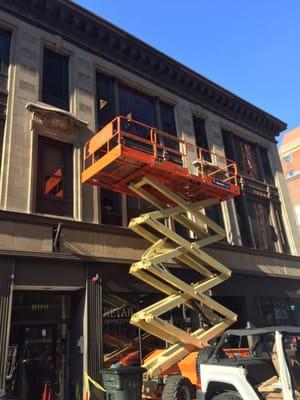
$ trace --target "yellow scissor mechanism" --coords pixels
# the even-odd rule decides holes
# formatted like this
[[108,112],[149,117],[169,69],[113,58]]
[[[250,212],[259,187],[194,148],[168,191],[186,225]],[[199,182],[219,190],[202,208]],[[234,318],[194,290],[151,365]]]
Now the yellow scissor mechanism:
[[[149,376],[157,376],[180,360],[192,351],[199,349],[209,341],[218,336],[237,319],[236,314],[212,299],[207,292],[230,277],[231,271],[221,263],[203,250],[203,248],[225,237],[225,230],[202,213],[200,209],[219,203],[219,199],[207,199],[194,203],[188,203],[164,185],[147,176],[138,182],[130,185],[130,189],[156,207],[158,211],[149,212],[131,220],[128,227],[153,244],[146,250],[139,262],[133,264],[130,269],[131,274],[167,295],[165,298],[146,308],[134,314],[131,319],[131,323],[165,341],[172,345],[156,357],[150,359],[144,366],[148,372]],[[205,327],[191,333],[185,331],[160,318],[161,315],[183,304],[194,309],[198,304],[198,309],[210,323]],[[192,269],[199,273],[202,279],[194,283],[188,283],[178,277],[172,272],[172,268],[166,268],[163,264],[172,261]],[[183,237],[174,230],[175,222],[192,232],[197,239],[191,242]],[[177,206],[166,208],[146,189],[152,188]],[[209,236],[199,223],[203,223],[215,233]],[[168,223],[164,222],[168,219]]]

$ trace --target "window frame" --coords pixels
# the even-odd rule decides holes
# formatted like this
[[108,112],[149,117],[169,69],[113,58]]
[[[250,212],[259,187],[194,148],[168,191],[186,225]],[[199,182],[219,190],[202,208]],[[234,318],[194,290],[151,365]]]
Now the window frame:
[[13,29],[0,25],[0,35],[2,34],[6,36],[7,41],[6,46],[7,44],[6,52],[7,50],[6,58],[7,64],[5,73],[0,69],[0,92],[6,94],[5,100],[1,105],[1,109],[4,111],[0,113],[0,173],[1,175],[4,149],[4,144],[6,121],[7,111],[8,81],[9,83],[10,68],[12,61],[11,56],[12,58],[12,53],[11,48],[12,50],[13,34]]
[[[293,162],[293,158],[292,154],[287,154],[289,155],[286,155],[282,157],[283,161],[287,164],[289,164]],[[289,156],[289,161],[287,161],[287,159]]]
[[287,170],[287,177],[288,179],[294,177],[296,174],[297,176],[297,171],[294,169],[289,169],[291,170]]
[[[75,205],[74,196],[75,191],[74,182],[74,143],[69,143],[39,134],[37,137],[36,150],[37,148],[37,159],[36,166],[37,164],[36,183],[35,208],[35,212],[39,214],[46,214],[71,218],[74,218],[74,203]],[[70,163],[69,167],[69,171],[66,172],[64,176],[64,181],[68,183],[65,189],[67,193],[67,198],[61,198],[51,195],[44,194],[45,166],[43,161],[45,158],[45,149],[48,144],[52,145],[55,147],[64,149],[64,164]],[[52,211],[49,205],[53,206],[54,211],[54,204],[59,204],[58,209],[62,211],[61,213]],[[62,212],[66,210],[68,211]]]
[[[40,76],[39,89],[40,87],[39,94],[39,98],[41,102],[49,106],[55,107],[62,110],[67,112],[71,112],[72,104],[71,97],[72,85],[71,74],[71,70],[72,54],[64,49],[57,49],[47,43],[43,43],[42,47],[41,62],[41,66],[40,70],[41,72]],[[59,56],[67,58],[67,92],[68,100],[66,103],[67,107],[65,108],[45,101],[44,96],[44,84],[45,62],[45,50],[50,52],[55,53]]]

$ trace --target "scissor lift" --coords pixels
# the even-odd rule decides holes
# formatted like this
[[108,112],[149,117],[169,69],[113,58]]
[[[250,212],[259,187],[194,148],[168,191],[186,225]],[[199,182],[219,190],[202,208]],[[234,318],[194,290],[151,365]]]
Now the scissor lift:
[[[170,347],[147,358],[144,364],[149,377],[164,375],[172,367],[194,351],[198,351],[210,341],[218,336],[237,319],[236,314],[211,298],[207,292],[230,277],[231,271],[207,252],[205,247],[225,238],[225,230],[204,214],[203,209],[239,195],[236,163],[200,148],[196,147],[192,144],[154,128],[126,117],[119,116],[109,123],[84,145],[84,163],[82,177],[82,182],[123,193],[140,197],[152,205],[154,210],[131,220],[128,227],[150,242],[151,246],[145,252],[140,261],[133,264],[130,269],[130,273],[163,293],[165,297],[154,304],[134,314],[131,319],[131,323],[144,330],[169,343]],[[175,326],[161,317],[168,312],[182,304],[202,314],[205,324],[199,329],[193,332],[187,332]],[[195,283],[179,278],[176,272],[176,265],[196,271],[200,277]],[[188,237],[180,234],[180,226],[189,232]]]

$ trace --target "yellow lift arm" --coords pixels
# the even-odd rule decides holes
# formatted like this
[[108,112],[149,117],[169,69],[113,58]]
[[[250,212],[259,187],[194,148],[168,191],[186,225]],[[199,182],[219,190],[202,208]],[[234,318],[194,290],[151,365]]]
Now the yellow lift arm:
[[[171,344],[169,348],[143,364],[148,372],[149,377],[160,375],[192,351],[199,349],[209,341],[217,337],[229,326],[237,320],[237,315],[211,298],[207,292],[230,277],[231,271],[225,266],[206,252],[202,248],[225,238],[225,230],[201,212],[203,208],[219,203],[219,199],[210,198],[194,203],[187,202],[163,184],[150,177],[145,177],[138,182],[130,184],[130,189],[159,210],[144,214],[130,221],[129,228],[153,244],[146,250],[139,262],[133,264],[130,269],[131,274],[164,293],[167,297],[144,309],[132,315],[131,323],[140,328]],[[192,308],[191,301],[198,303],[198,308],[210,322],[208,326],[189,333],[160,318],[161,315],[183,304]],[[171,268],[166,268],[163,263],[168,263],[172,261],[198,272],[201,277],[198,282],[188,283],[174,275]],[[191,242],[175,231],[175,221],[190,231],[196,239]],[[166,198],[170,199],[170,203],[178,205],[171,208],[165,208],[153,194],[154,190],[149,191],[150,187]],[[201,227],[201,223],[207,225],[214,234],[208,235],[205,229]],[[164,222],[168,219],[168,223]]]

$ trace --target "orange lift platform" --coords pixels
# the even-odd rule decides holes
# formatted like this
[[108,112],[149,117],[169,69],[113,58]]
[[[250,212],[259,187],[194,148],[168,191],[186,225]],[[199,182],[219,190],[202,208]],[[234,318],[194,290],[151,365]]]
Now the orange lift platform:
[[146,176],[151,177],[164,184],[170,189],[178,194],[187,201],[194,202],[207,198],[217,198],[221,201],[237,196],[240,192],[237,180],[237,167],[235,162],[203,149],[199,148],[192,144],[152,127],[125,117],[119,116],[109,123],[87,142],[84,147],[82,182],[91,184],[115,191],[131,195],[137,195],[129,188],[129,184]]
[[[129,221],[129,228],[151,243],[138,262],[132,264],[129,273],[166,295],[162,299],[131,316],[131,323],[170,344],[166,349],[155,351],[143,360],[147,373],[146,383],[158,377],[165,379],[165,385],[162,394],[150,385],[144,384],[147,399],[169,399],[168,394],[174,382],[168,378],[174,374],[185,377],[195,389],[200,387],[199,373],[197,373],[196,360],[204,346],[222,334],[237,319],[237,315],[209,296],[209,291],[229,278],[231,274],[231,270],[205,251],[204,247],[225,238],[226,234],[224,229],[202,212],[205,208],[240,195],[236,163],[155,128],[120,115],[110,122],[84,145],[82,182],[119,192],[140,197],[150,203],[155,209]],[[203,323],[196,331],[190,332],[175,326],[163,318],[169,311],[183,305],[202,315]],[[169,262],[174,262],[184,268],[191,268],[199,274],[199,282],[188,282],[189,273],[183,279],[177,277]],[[178,232],[178,224],[189,231],[189,239]]]

